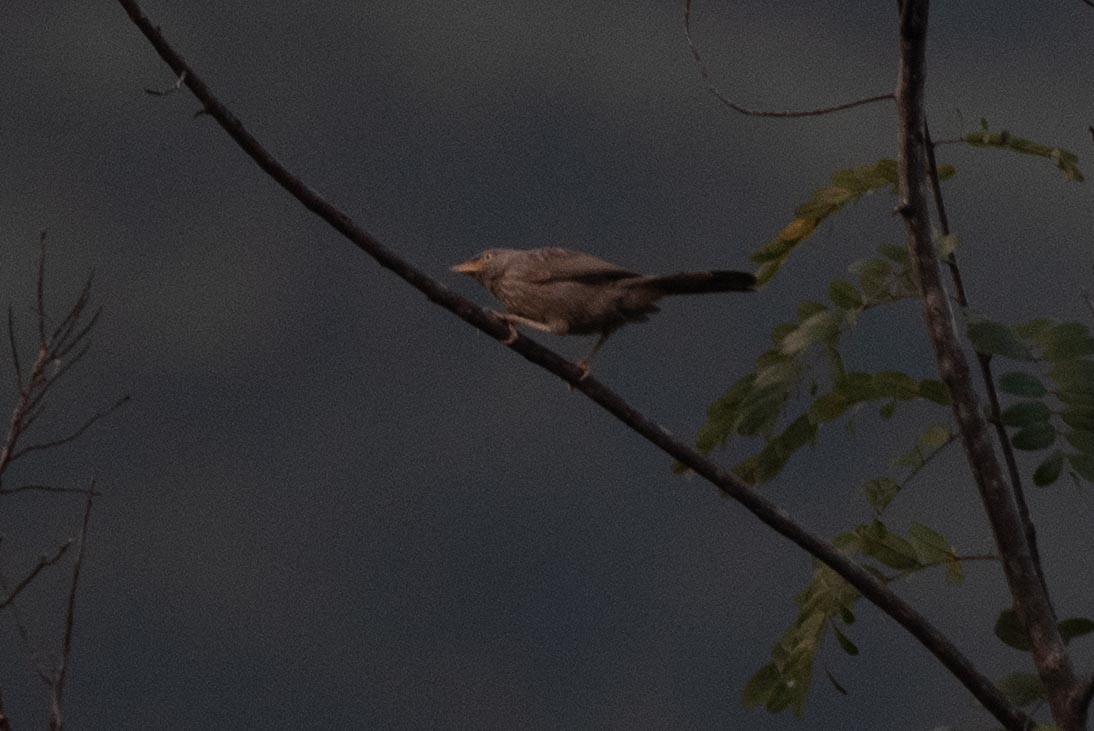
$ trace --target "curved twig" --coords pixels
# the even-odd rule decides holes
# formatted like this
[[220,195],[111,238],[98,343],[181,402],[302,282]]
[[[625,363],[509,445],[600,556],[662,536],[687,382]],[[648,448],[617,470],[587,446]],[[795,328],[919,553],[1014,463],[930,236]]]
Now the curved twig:
[[510,342],[512,330],[505,322],[433,280],[386,247],[287,170],[243,126],[217,98],[141,10],[136,0],[117,0],[175,75],[186,74],[185,84],[205,108],[248,155],[284,189],[376,261],[423,293],[428,299],[506,345],[526,359],[554,373],[667,454],[693,470],[755,515],[758,519],[836,571],[843,578],[922,643],[997,718],[1010,728],[1022,728],[1027,720],[960,651],[918,611],[830,543],[808,531],[777,506],[727,470],[670,435],[664,428],[642,414],[585,370],[521,334]]
[[691,9],[691,0],[684,0],[684,11],[683,24],[688,46],[697,67],[711,94],[728,108],[743,115],[769,118],[799,118],[825,115],[858,107],[881,101],[893,101],[896,95],[890,93],[864,98],[833,106],[809,110],[795,111],[779,111],[752,109],[735,102],[726,96],[715,86],[708,68],[692,38],[690,23]]
[[[99,420],[108,416],[127,403],[130,399],[129,395],[125,395],[108,408],[98,411],[90,417],[80,426],[72,432],[65,436],[54,440],[38,443],[16,450],[12,455],[9,462],[13,462],[28,453],[52,448],[64,445],[77,439]],[[80,492],[86,491],[76,490]]]

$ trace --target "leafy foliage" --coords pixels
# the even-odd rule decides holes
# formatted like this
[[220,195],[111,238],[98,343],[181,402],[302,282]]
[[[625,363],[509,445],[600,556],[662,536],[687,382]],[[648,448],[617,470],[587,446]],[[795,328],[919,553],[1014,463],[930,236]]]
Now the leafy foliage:
[[[1015,449],[1031,452],[1045,452],[1033,474],[1033,483],[1041,487],[1056,483],[1066,463],[1074,479],[1094,483],[1094,339],[1087,326],[1080,323],[1060,323],[1047,319],[1039,319],[1013,326],[980,318],[967,324],[969,337],[978,352],[1024,362],[1027,369],[1005,372],[998,380],[999,391],[1013,398],[1000,415],[1001,422],[1012,430],[1009,440]],[[1072,449],[1066,451],[1060,447],[1063,441]]]
[[[895,191],[897,179],[897,162],[890,159],[882,159],[875,163],[837,171],[832,176],[830,185],[817,189],[809,199],[795,210],[795,217],[772,238],[751,255],[752,261],[761,265],[757,273],[757,280],[761,285],[772,279],[794,250],[815,231],[819,224],[839,211],[848,204],[878,190],[887,188]],[[953,167],[944,166],[939,171],[940,177],[947,178],[953,175]]]
[[[857,285],[848,279],[838,279],[829,285],[830,304],[806,300],[799,305],[797,322],[778,324],[772,332],[773,347],[758,358],[752,371],[737,381],[708,409],[708,417],[697,437],[697,448],[705,454],[728,443],[733,436],[762,437],[766,443],[760,451],[735,466],[735,472],[743,479],[760,485],[774,478],[798,449],[814,442],[820,425],[835,420],[863,403],[881,401],[880,413],[887,419],[892,416],[898,403],[921,399],[948,405],[948,395],[939,380],[921,380],[897,371],[846,372],[838,348],[841,336],[852,327],[864,310],[917,296],[919,291],[905,247],[881,246],[880,256],[854,263],[849,269],[858,281]],[[831,389],[819,396],[817,380],[810,380],[817,355],[827,356]],[[806,389],[812,398],[807,408],[779,429],[791,398]]]
[[[798,616],[772,650],[771,660],[753,675],[744,691],[744,703],[750,706],[762,705],[772,713],[790,709],[800,717],[812,683],[813,669],[824,638],[830,631],[840,649],[847,655],[856,656],[860,651],[843,628],[854,623],[853,605],[860,595],[851,585],[822,563],[814,562],[812,575],[805,589],[797,596]],[[867,568],[884,582],[890,582],[914,572],[936,566],[946,566],[950,577],[960,577],[960,568],[956,553],[943,537],[925,526],[913,522],[906,538],[891,532],[879,519],[836,537],[836,545],[846,553],[860,557]],[[886,576],[884,568],[897,570],[896,576]]]
[[1027,708],[1042,703],[1046,700],[1046,694],[1044,686],[1037,675],[1030,673],[1013,673],[1003,678],[996,683],[997,687],[1011,703],[1021,708]]
[[[1029,638],[1016,612],[1010,608],[1001,611],[997,618],[994,630],[997,637],[1005,644],[1020,651],[1029,652],[1032,648]],[[1083,617],[1074,617],[1060,621],[1057,626],[1063,640],[1067,644],[1073,639],[1089,634],[1094,633],[1094,620]]]
[[1060,170],[1066,179],[1073,182],[1082,182],[1084,177],[1078,166],[1078,159],[1075,154],[1057,147],[1052,147],[1013,135],[1005,130],[991,132],[986,121],[982,120],[980,131],[966,135],[962,140],[971,146],[978,147],[1003,149],[1022,154],[1037,156],[1051,160]]

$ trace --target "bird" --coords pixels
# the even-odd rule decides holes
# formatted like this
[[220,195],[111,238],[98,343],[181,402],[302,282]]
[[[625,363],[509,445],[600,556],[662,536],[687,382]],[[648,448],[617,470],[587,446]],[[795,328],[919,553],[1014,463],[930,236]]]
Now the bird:
[[[556,335],[600,335],[591,352],[579,363],[585,369],[610,335],[625,324],[645,321],[660,310],[655,303],[666,296],[726,292],[747,292],[755,289],[756,279],[752,273],[737,271],[697,271],[660,275],[643,275],[587,253],[559,247],[530,249],[489,249],[464,262],[451,267],[452,271],[471,276],[494,295],[506,309],[496,314],[511,326],[524,325]],[[517,336],[514,328],[507,343]]]

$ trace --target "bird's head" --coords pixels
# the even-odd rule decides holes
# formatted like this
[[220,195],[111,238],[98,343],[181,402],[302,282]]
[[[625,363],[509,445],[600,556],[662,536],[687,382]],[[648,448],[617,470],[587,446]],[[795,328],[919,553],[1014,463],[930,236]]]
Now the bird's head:
[[488,249],[469,260],[451,267],[451,271],[466,274],[485,284],[503,274],[513,254],[518,253],[514,250],[506,249]]

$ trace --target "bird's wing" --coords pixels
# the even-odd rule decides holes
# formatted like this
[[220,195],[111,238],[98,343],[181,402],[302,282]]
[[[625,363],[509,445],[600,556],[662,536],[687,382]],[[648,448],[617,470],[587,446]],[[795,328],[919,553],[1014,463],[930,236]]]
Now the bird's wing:
[[573,281],[591,284],[631,278],[641,276],[612,263],[586,253],[555,247],[536,250],[524,275],[528,281],[542,282]]

